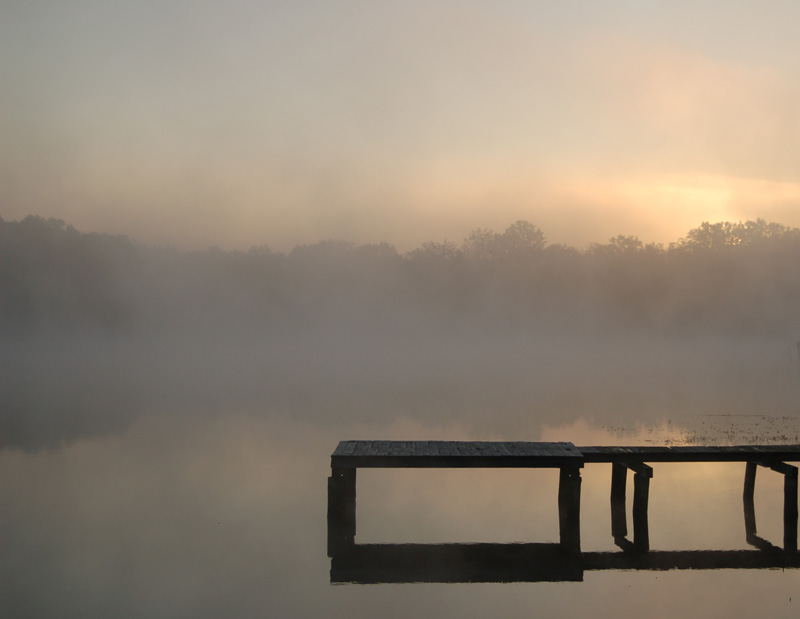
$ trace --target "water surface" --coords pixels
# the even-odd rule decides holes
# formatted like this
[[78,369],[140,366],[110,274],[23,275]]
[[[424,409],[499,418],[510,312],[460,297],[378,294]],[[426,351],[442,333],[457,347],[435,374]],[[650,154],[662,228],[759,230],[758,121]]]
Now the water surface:
[[[63,362],[4,361],[4,446],[0,454],[0,598],[8,617],[458,617],[535,614],[541,617],[796,616],[800,578],[798,569],[652,570],[614,569],[584,572],[580,582],[331,584],[331,561],[326,555],[326,503],[330,453],[342,439],[565,440],[580,444],[641,444],[779,442],[798,433],[795,367],[785,367],[784,349],[763,347],[774,366],[766,368],[756,349],[753,373],[771,375],[770,392],[758,396],[749,380],[732,381],[748,363],[730,361],[692,380],[680,364],[618,355],[610,370],[587,346],[584,361],[576,362],[571,387],[554,379],[575,360],[571,355],[551,366],[531,357],[548,378],[531,374],[519,365],[520,344],[512,364],[504,365],[439,351],[415,364],[401,353],[346,368],[317,360],[315,366],[297,350],[294,359],[307,370],[303,377],[272,359],[183,363],[201,357],[132,354],[83,355],[80,369]],[[547,543],[558,541],[557,474],[547,470],[363,470],[358,479],[358,543]],[[655,550],[748,550],[742,511],[743,464],[656,465],[650,493],[650,545]],[[585,552],[620,552],[610,535],[609,465],[588,465],[582,475],[582,545]],[[782,476],[761,470],[756,491],[758,534],[777,545],[782,541]],[[644,376],[650,376],[651,399],[644,398]]]

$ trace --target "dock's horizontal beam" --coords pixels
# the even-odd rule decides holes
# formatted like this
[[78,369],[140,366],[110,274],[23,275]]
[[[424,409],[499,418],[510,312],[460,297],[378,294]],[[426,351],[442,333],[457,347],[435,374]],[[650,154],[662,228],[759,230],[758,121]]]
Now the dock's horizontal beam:
[[332,467],[345,468],[545,468],[581,467],[586,463],[618,463],[635,470],[646,463],[681,462],[755,462],[771,468],[782,467],[781,472],[788,466],[782,463],[800,461],[800,445],[690,446],[577,446],[567,442],[397,441],[359,441],[342,441],[332,455]]
[[784,462],[758,462],[758,464],[766,468],[768,468],[776,472],[792,477],[798,477],[798,468],[795,466],[787,464]]
[[496,457],[489,458],[433,456],[421,456],[412,458],[404,457],[340,457],[332,458],[332,467],[337,468],[560,468],[567,467],[582,468],[585,463],[581,460],[565,460],[556,458],[536,457],[516,457],[512,458]]
[[582,468],[584,459],[582,454],[572,443],[560,442],[492,442],[470,441],[342,441],[332,455],[332,467],[381,468],[509,468],[513,467],[532,468]]
[[800,445],[746,445],[744,446],[679,446],[675,447],[649,446],[581,446],[577,448],[584,457],[586,463],[607,463],[680,462],[763,462],[768,466],[783,461],[800,461]]
[[653,478],[653,468],[646,464],[639,462],[620,462],[619,464],[629,469],[635,473],[644,477],[649,478]]

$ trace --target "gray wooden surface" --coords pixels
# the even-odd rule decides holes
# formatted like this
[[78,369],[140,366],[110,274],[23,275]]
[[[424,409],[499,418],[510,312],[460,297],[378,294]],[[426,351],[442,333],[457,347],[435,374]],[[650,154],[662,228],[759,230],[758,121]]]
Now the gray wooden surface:
[[534,468],[557,467],[581,467],[586,463],[704,462],[756,462],[769,464],[784,461],[800,461],[800,445],[691,446],[591,446],[579,447],[569,442],[473,441],[393,441],[356,440],[340,442],[332,456],[331,467],[354,468],[391,467],[402,468],[453,467],[527,467]]

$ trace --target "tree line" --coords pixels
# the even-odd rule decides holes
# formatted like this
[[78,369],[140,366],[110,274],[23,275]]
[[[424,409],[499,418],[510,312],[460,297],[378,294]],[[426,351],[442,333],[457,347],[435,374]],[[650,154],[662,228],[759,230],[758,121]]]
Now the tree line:
[[123,236],[80,232],[60,220],[29,216],[19,221],[0,221],[0,330],[8,334],[90,330],[108,333],[226,333],[233,329],[273,333],[291,330],[352,329],[359,332],[458,329],[538,329],[542,331],[612,329],[644,329],[681,332],[794,333],[800,316],[800,229],[763,221],[704,223],[667,246],[624,235],[581,249],[547,242],[543,231],[530,222],[517,221],[501,232],[477,228],[461,242],[428,242],[404,254],[388,243],[362,245],[332,240],[300,245],[285,253],[258,246],[246,251],[185,251],[145,246]]

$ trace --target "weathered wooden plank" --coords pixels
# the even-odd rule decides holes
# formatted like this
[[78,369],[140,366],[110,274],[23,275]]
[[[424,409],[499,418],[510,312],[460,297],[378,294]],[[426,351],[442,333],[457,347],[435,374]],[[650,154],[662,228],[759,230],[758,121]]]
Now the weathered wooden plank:
[[753,461],[762,462],[767,466],[783,461],[800,461],[800,445],[760,446],[718,446],[642,447],[636,449],[618,446],[600,447],[578,447],[587,463],[642,462],[743,462]]
[[332,455],[332,466],[341,467],[534,467],[557,467],[569,462],[581,467],[584,455],[571,443],[497,442],[477,441],[473,442],[435,441],[347,441],[347,450],[340,444]]
[[769,467],[780,466],[780,462],[800,462],[800,445],[736,446],[600,446],[578,447],[568,442],[474,441],[362,441],[341,441],[332,455],[332,466],[352,467],[556,467],[569,462],[604,463],[621,463],[631,467],[648,462],[747,462],[754,461]]

